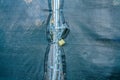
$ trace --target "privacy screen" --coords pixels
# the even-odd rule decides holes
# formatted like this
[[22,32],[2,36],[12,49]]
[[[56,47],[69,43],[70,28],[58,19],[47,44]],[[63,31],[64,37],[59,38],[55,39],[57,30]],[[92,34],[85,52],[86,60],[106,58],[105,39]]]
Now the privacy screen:
[[[120,24],[120,0],[64,0],[64,6],[63,10],[65,19],[69,26],[70,30],[70,32],[67,38],[65,39],[66,43],[63,47],[65,56],[66,56],[66,72],[67,74],[66,79],[69,80],[120,80]],[[49,15],[48,0],[0,0],[0,80],[43,80],[45,53],[47,52],[48,42],[46,36],[46,29],[47,25],[46,25]]]

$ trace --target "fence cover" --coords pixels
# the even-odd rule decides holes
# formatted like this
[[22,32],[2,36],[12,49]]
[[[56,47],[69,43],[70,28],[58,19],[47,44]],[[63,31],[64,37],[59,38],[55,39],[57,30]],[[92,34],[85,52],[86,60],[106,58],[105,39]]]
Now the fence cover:
[[[66,43],[67,44],[63,47],[66,58],[66,66],[67,80],[120,80],[120,24],[120,1],[118,0],[64,0],[64,13],[65,19],[68,23],[70,28],[70,33],[66,40],[65,38]],[[48,6],[48,0],[0,0],[0,80],[42,80],[44,72],[44,56],[47,51],[46,47],[47,49],[48,44],[46,36],[46,24],[49,13]]]

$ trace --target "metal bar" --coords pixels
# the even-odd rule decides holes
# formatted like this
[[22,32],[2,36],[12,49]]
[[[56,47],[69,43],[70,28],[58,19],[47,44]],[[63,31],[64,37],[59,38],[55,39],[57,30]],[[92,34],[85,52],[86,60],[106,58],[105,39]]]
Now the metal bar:
[[64,23],[65,21],[65,20],[61,18],[65,18],[63,17],[63,13],[61,9],[62,9],[64,8],[60,6],[64,3],[60,3],[64,1],[62,0],[48,0],[49,4],[48,2],[50,8],[52,9],[51,11],[53,12],[49,14],[52,14],[48,17],[48,21],[49,20],[51,21],[47,22],[48,27],[47,30],[48,30],[47,32],[49,36],[48,35],[48,39],[50,39],[50,48],[49,53],[47,57],[48,57],[46,64],[47,68],[46,66],[45,80],[64,80],[65,76],[64,78],[65,75],[63,69],[62,53],[61,48],[60,50],[61,45],[58,42],[62,40],[63,40],[64,43],[64,41],[61,36],[63,32],[66,27]]
[[59,80],[57,78],[57,74],[60,74],[56,72],[59,72],[57,71],[58,63],[59,63],[58,60],[59,55],[59,51],[58,46],[59,48],[58,43],[58,38],[59,40],[58,35],[59,31],[58,33],[59,23],[59,13],[60,9],[59,11],[59,5],[60,3],[59,2],[61,1],[57,0],[52,1],[54,2],[53,5],[54,3],[53,8],[53,13],[54,19],[53,17],[54,21],[54,25],[55,31],[54,32],[53,41],[54,43],[55,41],[53,50],[54,54],[53,52],[54,58],[54,65],[53,63],[54,68],[53,71],[53,75],[52,80],[57,80],[55,79]]

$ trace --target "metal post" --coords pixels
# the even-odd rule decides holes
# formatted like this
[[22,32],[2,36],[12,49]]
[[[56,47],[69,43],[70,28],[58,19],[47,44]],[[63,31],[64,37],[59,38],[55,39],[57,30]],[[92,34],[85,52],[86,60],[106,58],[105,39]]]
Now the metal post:
[[[46,80],[65,80],[65,75],[63,69],[62,53],[62,52],[61,48],[63,43],[64,43],[64,41],[61,36],[62,36],[62,35],[64,31],[65,29],[66,31],[67,26],[65,25],[65,21],[61,21],[65,19],[61,19],[64,18],[63,15],[62,11],[60,11],[61,4],[64,4],[59,2],[63,2],[63,0],[62,1],[60,0],[48,0],[48,1],[51,5],[50,9],[52,9],[52,15],[50,11],[50,16],[48,18],[49,22],[48,23],[47,31],[48,29],[47,33],[49,33],[46,35],[50,35],[48,37],[49,39],[47,40],[50,40],[50,46],[49,51],[46,52],[48,52],[47,57],[48,58],[44,59],[48,61],[45,61],[45,69],[46,67],[45,71],[44,78]],[[66,60],[64,59],[63,59],[64,61]],[[60,41],[60,45],[59,43]]]
[[[54,55],[54,61],[53,61],[53,77],[52,77],[52,80],[56,80],[56,79],[59,80],[59,77],[57,77],[57,74],[61,74],[56,72],[58,72],[57,69],[59,69],[57,68],[59,63],[58,59],[60,54],[59,54],[59,46],[58,46],[58,41],[60,41],[58,40],[59,39],[58,33],[60,32],[58,30],[60,26],[59,26],[59,11],[60,11],[59,6],[60,3],[59,3],[59,0],[53,0],[53,3],[54,5],[53,5],[53,15],[54,17],[53,17],[53,20],[54,20],[54,28],[55,29],[53,34],[53,42],[54,42],[53,55]],[[58,78],[58,79],[57,78]]]

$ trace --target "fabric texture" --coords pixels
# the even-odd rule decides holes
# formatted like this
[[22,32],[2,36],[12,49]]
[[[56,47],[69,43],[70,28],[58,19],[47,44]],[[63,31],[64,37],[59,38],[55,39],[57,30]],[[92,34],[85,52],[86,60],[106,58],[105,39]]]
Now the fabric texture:
[[[69,36],[65,40],[66,44],[63,48],[65,53],[66,59],[66,64],[67,80],[120,80],[120,44],[120,1],[118,0],[64,0],[64,8],[63,8],[65,19],[68,23],[70,28],[70,32]],[[0,80],[42,80],[43,75],[44,71],[44,58],[46,50],[48,43],[46,37],[46,27],[45,22],[46,24],[49,13],[48,6],[48,1],[46,0],[0,0]]]

